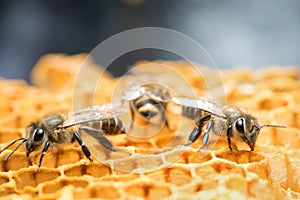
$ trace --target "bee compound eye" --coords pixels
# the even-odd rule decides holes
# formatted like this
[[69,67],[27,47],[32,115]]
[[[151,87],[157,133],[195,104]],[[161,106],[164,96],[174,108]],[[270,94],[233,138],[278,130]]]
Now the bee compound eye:
[[44,135],[44,130],[41,128],[37,128],[34,134],[33,140],[36,142],[41,141],[43,139]]
[[245,133],[244,128],[244,119],[243,118],[239,118],[236,122],[235,124],[235,128],[236,128],[238,132],[243,133]]

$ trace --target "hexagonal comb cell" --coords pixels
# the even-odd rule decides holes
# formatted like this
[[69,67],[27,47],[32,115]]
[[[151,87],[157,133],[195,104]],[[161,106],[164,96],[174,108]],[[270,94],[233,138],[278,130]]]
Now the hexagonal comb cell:
[[130,195],[138,197],[146,198],[150,199],[163,198],[171,196],[172,192],[171,191],[168,187],[164,186],[157,186],[152,184],[142,183],[138,183],[134,184],[131,184],[124,189],[127,191],[128,195]]
[[[300,155],[300,110],[298,106],[300,95],[298,69],[290,68],[271,67],[266,69],[257,71],[242,68],[220,71],[223,83],[213,81],[214,87],[223,86],[226,92],[226,97],[220,94],[220,98],[226,99],[227,104],[247,109],[263,124],[273,124],[286,125],[288,129],[263,128],[259,135],[254,151],[249,151],[249,148],[239,150],[234,146],[233,151],[229,150],[226,135],[215,142],[211,133],[209,143],[205,148],[198,150],[202,143],[201,137],[190,146],[181,146],[188,141],[190,132],[194,127],[194,121],[182,122],[183,129],[173,132],[165,128],[149,140],[137,140],[127,135],[107,137],[113,144],[126,152],[123,157],[113,156],[114,160],[90,162],[86,159],[79,145],[69,145],[61,144],[49,149],[44,158],[40,172],[36,172],[41,152],[41,148],[26,157],[23,145],[6,162],[4,158],[15,148],[16,144],[5,151],[0,156],[0,196],[6,199],[12,198],[19,199],[84,199],[88,198],[119,199],[158,199],[162,198],[177,199],[195,198],[264,199],[283,199],[290,198],[299,199]],[[31,86],[22,81],[11,81],[4,79],[0,79],[0,102],[3,106],[0,111],[0,146],[2,150],[11,140],[25,136],[25,128],[29,123],[39,120],[47,114],[52,113],[58,113],[71,110],[73,95],[73,82],[77,76],[76,72],[80,67],[86,55],[69,56],[61,55],[49,55],[39,60],[32,74],[32,79],[35,86]],[[185,79],[200,98],[208,95],[206,80],[214,80],[215,74],[203,67],[203,76],[198,76],[193,65],[183,62],[159,61],[153,62],[143,61],[136,64],[139,72],[138,65],[147,64],[154,66],[166,65]],[[114,89],[120,79],[113,77],[106,71],[101,82],[94,95],[79,91],[77,98],[82,107],[87,106],[92,95],[96,103],[101,104],[111,101]],[[186,92],[177,81],[167,76],[166,81],[173,91]],[[87,63],[91,73],[99,72],[92,60],[88,59]],[[180,127],[179,119],[171,117],[170,124]],[[175,116],[177,111],[168,107],[167,113]],[[155,76],[160,76],[160,71],[154,71]]]
[[244,151],[238,151],[236,152],[224,152],[218,153],[217,152],[216,157],[219,158],[233,162],[234,162],[238,164],[244,164],[256,162],[259,162],[265,159],[265,158],[262,154],[254,152]]
[[61,175],[59,171],[54,169],[48,169],[42,170],[39,172],[36,171],[36,169],[26,170],[28,169],[22,169],[14,174],[13,177],[14,180],[16,184],[16,189],[18,190],[22,190],[26,187],[32,187],[34,188],[41,183],[50,181],[55,179],[61,176]]
[[8,177],[9,176],[2,174],[4,175],[0,175],[0,185],[5,184],[3,183],[8,183],[10,181]]
[[100,163],[85,163],[83,164],[70,166],[64,169],[64,174],[67,176],[71,176],[69,177],[76,176],[89,175],[95,177],[95,178],[100,177],[107,176],[111,174],[111,169],[107,166]]
[[8,170],[16,171],[20,169],[28,167],[32,165],[31,161],[29,159],[26,155],[22,153],[17,152],[13,154],[9,159],[5,161],[4,158],[9,154],[5,154],[3,155],[3,159],[1,159],[1,167],[2,171],[10,171]]
[[67,179],[60,179],[52,181],[47,183],[42,186],[42,193],[46,194],[50,194],[58,192],[63,188],[67,186],[73,186],[77,188],[84,188],[89,184],[87,180],[83,180],[74,178],[73,179],[69,178]]

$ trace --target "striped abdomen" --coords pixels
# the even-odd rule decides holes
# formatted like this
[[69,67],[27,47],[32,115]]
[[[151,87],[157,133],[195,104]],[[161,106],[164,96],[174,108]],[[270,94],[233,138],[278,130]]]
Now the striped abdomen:
[[198,108],[196,108],[188,106],[183,106],[182,104],[182,115],[190,119],[197,120],[195,119],[200,119],[208,115],[209,113],[205,111]]
[[125,125],[124,124],[119,118],[115,117],[111,118],[108,118],[97,121],[90,122],[89,125],[91,127],[98,130],[103,130],[105,134],[112,135],[114,135],[126,133],[125,129]]
[[135,107],[136,108],[132,110],[135,110],[140,114],[145,117],[145,118],[150,119],[158,114],[164,112],[164,108],[166,107],[165,103],[157,101],[148,96],[142,96],[134,100],[130,103],[131,105],[131,107]]

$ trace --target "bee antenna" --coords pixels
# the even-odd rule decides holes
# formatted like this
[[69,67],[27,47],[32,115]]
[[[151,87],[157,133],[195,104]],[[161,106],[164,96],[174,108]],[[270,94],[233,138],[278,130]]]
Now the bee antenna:
[[264,125],[260,126],[254,124],[253,126],[260,130]]
[[[278,125],[266,124],[262,124],[264,125],[259,126],[259,130],[260,129],[264,127],[270,127],[283,128],[288,128],[286,126]],[[257,126],[256,125],[256,127],[257,127]]]
[[17,142],[21,140],[22,142],[17,145],[12,151],[12,152],[5,157],[4,161],[8,160],[11,155],[24,143],[29,139],[27,138],[19,138],[13,141],[8,145],[0,151],[0,154],[5,150],[9,148],[11,146]]

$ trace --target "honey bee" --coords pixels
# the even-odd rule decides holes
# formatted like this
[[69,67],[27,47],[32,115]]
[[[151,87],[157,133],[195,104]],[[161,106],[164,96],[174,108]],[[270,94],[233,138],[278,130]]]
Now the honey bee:
[[[135,119],[135,115],[148,123],[153,122],[151,123],[160,122],[164,122],[168,129],[171,131],[168,121],[167,116],[165,111],[168,103],[172,101],[178,104],[178,98],[174,98],[171,92],[166,88],[161,85],[152,83],[141,85],[135,85],[128,90],[125,90],[122,99],[128,101],[129,105],[130,115],[134,122],[138,122]],[[182,114],[191,118],[195,118],[199,116],[203,116],[204,112],[208,112],[214,115],[225,118],[224,114],[220,112],[217,108],[213,106],[208,102],[202,102],[202,109],[192,109],[193,105],[190,106],[182,105]],[[194,102],[188,102],[191,103],[196,103]],[[156,120],[152,119],[156,118]]]
[[132,119],[130,127],[132,129],[133,125],[133,121],[142,125],[149,124],[150,122],[154,124],[159,124],[157,123],[165,122],[167,127],[169,128],[169,126],[165,110],[167,105],[171,98],[171,94],[166,88],[162,87],[158,84],[151,83],[153,84],[148,84],[132,86],[129,90],[125,90],[122,99],[129,102],[129,111],[131,119]]
[[189,145],[196,141],[200,136],[204,127],[206,126],[202,139],[202,145],[199,149],[203,148],[208,143],[209,137],[209,132],[219,136],[226,136],[228,144],[230,150],[232,150],[231,143],[231,138],[241,140],[247,144],[253,152],[259,131],[264,127],[268,127],[287,128],[283,126],[267,124],[260,125],[257,119],[240,108],[235,107],[221,106],[219,102],[213,102],[206,99],[195,99],[179,97],[175,97],[165,88],[159,85],[153,84],[146,84],[128,91],[123,95],[123,99],[128,100],[132,118],[136,115],[140,115],[150,122],[154,117],[160,120],[164,120],[166,125],[169,129],[171,131],[165,111],[168,103],[172,102],[181,106],[181,115],[191,119],[195,121],[195,127],[190,134],[187,145]]
[[238,140],[242,140],[244,142],[250,147],[251,151],[253,151],[255,147],[256,140],[260,131],[263,127],[267,127],[286,128],[285,126],[266,124],[260,125],[257,119],[240,108],[236,107],[223,106],[221,107],[216,106],[214,103],[206,99],[173,98],[172,97],[172,101],[182,106],[182,115],[194,120],[195,120],[195,127],[191,133],[190,132],[189,139],[187,145],[191,144],[197,140],[201,134],[204,127],[206,125],[202,139],[202,145],[199,150],[206,145],[209,139],[209,133],[211,132],[219,136],[226,136],[229,148],[232,152],[231,142],[231,138],[234,138]]
[[4,159],[5,161],[9,159],[12,154],[24,143],[27,157],[32,152],[36,150],[43,145],[42,152],[39,159],[38,170],[39,172],[43,158],[50,146],[56,143],[71,143],[76,140],[79,144],[85,156],[92,162],[90,151],[81,138],[82,135],[87,134],[91,136],[95,139],[105,148],[111,151],[116,151],[116,149],[105,136],[105,134],[112,135],[126,133],[124,123],[117,117],[120,115],[128,111],[117,104],[104,104],[106,105],[88,107],[61,114],[52,114],[47,116],[42,119],[27,126],[26,131],[26,138],[19,138],[13,141],[1,150],[0,154],[8,148],[19,141],[21,141]]

